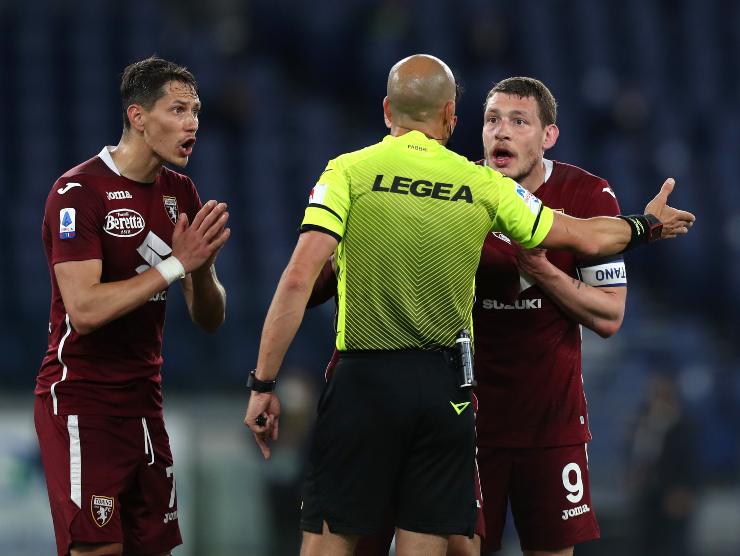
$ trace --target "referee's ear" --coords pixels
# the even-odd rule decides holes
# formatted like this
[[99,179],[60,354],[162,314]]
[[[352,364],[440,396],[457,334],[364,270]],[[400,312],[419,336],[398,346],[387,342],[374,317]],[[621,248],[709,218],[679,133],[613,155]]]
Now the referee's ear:
[[385,124],[388,129],[391,129],[392,125],[392,114],[390,106],[390,102],[388,96],[386,96],[383,101],[382,106],[383,104],[384,120]]

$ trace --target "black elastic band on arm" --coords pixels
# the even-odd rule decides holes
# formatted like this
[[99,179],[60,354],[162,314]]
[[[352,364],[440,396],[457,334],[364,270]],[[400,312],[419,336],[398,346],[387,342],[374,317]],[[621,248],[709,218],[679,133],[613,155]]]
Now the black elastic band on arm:
[[339,242],[341,243],[342,237],[336,233],[324,227],[312,224],[305,224],[299,229],[299,233],[303,233],[309,231],[318,231],[329,235],[335,238]]
[[530,238],[531,239],[535,234],[539,223],[540,217],[545,205],[541,203],[540,205],[540,209],[536,217],[535,221],[533,225],[532,232]]
[[626,221],[629,225],[631,229],[631,237],[629,242],[622,253],[635,247],[659,240],[661,236],[663,224],[657,217],[651,214],[638,214],[636,215],[617,215],[616,217]]
[[336,217],[339,221],[343,223],[343,220],[340,215],[331,209],[324,205],[312,203],[309,203],[308,207],[311,207],[323,209],[327,211]]

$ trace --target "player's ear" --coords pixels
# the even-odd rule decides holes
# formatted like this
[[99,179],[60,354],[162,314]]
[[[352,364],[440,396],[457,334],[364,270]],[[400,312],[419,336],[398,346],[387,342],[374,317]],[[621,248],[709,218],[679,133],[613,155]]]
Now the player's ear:
[[144,128],[144,112],[141,106],[137,104],[131,104],[127,109],[127,116],[129,120],[131,127],[136,130],[141,132]]
[[392,115],[391,111],[389,98],[386,96],[383,101],[382,106],[383,104],[384,119],[386,127],[390,129],[392,125]]
[[559,128],[555,124],[551,124],[546,127],[544,133],[543,150],[547,150],[553,147],[558,139],[559,133]]

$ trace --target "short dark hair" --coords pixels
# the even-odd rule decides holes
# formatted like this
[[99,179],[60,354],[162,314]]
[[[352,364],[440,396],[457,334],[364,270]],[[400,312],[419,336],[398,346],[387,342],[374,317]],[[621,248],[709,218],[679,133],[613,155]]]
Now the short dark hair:
[[197,83],[193,75],[187,68],[157,57],[153,56],[131,64],[125,68],[122,76],[120,90],[121,95],[123,123],[124,129],[130,129],[130,123],[127,113],[128,107],[133,104],[139,104],[148,110],[164,95],[163,86],[170,81],[179,81],[191,87],[197,94]]
[[484,104],[484,109],[490,98],[496,93],[515,95],[521,98],[534,98],[538,106],[540,119],[544,126],[555,124],[557,115],[557,103],[554,97],[548,88],[540,81],[534,78],[528,77],[510,77],[495,84],[488,94]]

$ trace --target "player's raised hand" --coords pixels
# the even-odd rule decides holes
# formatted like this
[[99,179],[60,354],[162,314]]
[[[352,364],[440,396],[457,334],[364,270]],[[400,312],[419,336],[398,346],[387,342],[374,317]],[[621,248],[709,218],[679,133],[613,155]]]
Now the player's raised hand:
[[645,208],[645,214],[651,213],[658,218],[663,224],[661,239],[670,239],[687,233],[695,221],[695,217],[692,213],[674,208],[667,205],[668,198],[675,186],[675,180],[672,178],[667,178],[657,195],[649,202]]
[[272,392],[268,393],[263,393],[252,391],[250,399],[243,423],[251,430],[264,458],[269,459],[271,454],[268,440],[277,440],[279,429],[280,403],[276,393]]
[[221,203],[211,200],[206,203],[195,216],[192,225],[188,225],[188,219],[185,213],[180,214],[173,233],[172,242],[173,255],[179,259],[187,274],[203,266],[212,264],[218,252],[228,239],[230,235],[230,229],[225,227],[229,216],[226,203]]

